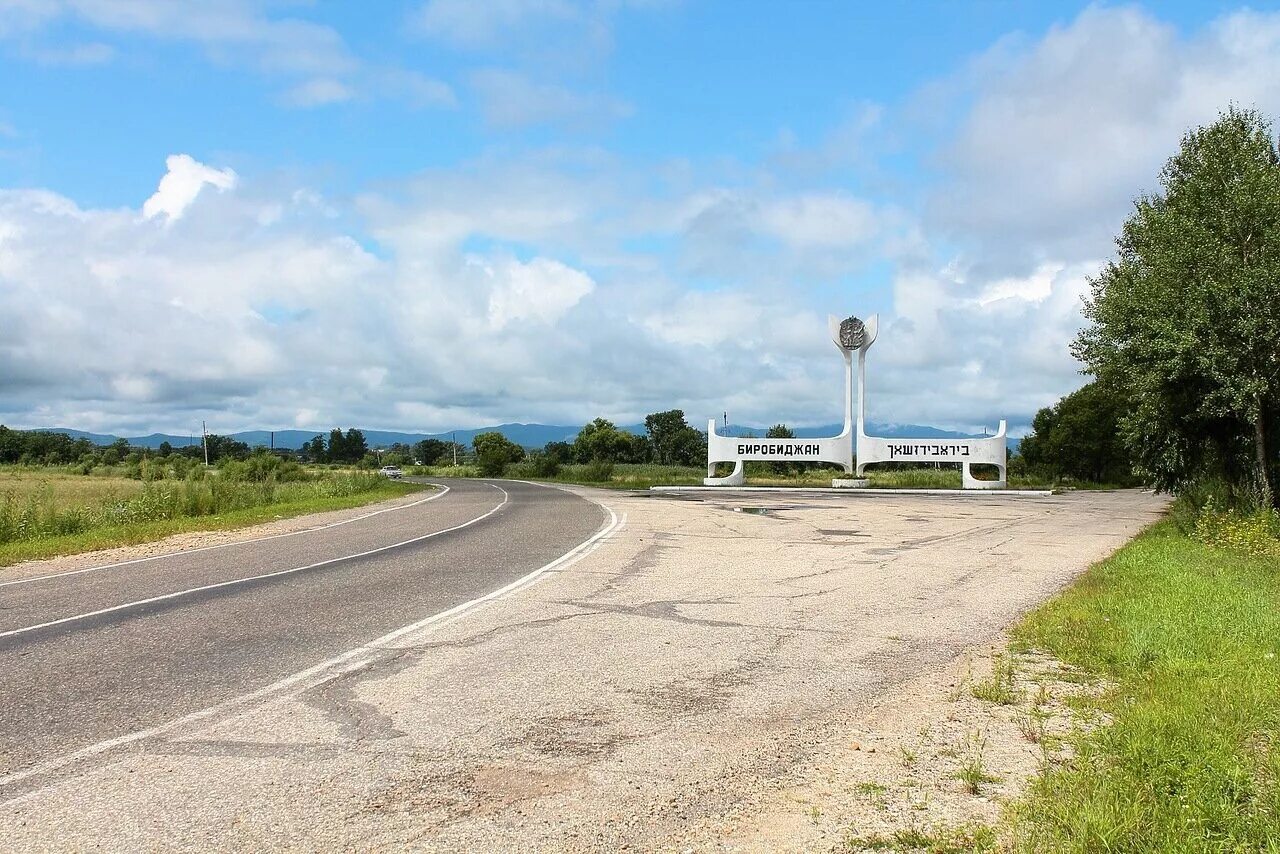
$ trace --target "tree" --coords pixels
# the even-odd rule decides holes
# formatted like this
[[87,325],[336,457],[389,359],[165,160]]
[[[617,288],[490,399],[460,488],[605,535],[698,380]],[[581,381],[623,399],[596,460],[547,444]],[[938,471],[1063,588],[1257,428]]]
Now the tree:
[[[788,474],[803,470],[803,463],[787,461],[775,461],[768,464],[771,471],[781,474]],[[783,423],[772,425],[766,432],[765,438],[780,439],[795,439],[795,432]]]
[[649,450],[647,440],[618,429],[609,419],[597,418],[582,428],[573,444],[574,457],[579,462],[584,463],[596,461],[611,462],[622,462],[643,461]]
[[501,477],[505,472],[507,465],[524,459],[524,449],[509,440],[496,430],[478,434],[474,437],[472,443],[482,475],[489,477]]
[[649,441],[653,450],[655,462],[665,465],[673,465],[676,444],[680,433],[688,427],[683,411],[679,409],[668,410],[668,411],[653,413],[646,416],[645,425]]
[[171,443],[166,440],[161,442],[158,448],[158,455],[161,457],[168,457],[174,452]]
[[323,435],[317,435],[310,440],[303,443],[300,449],[300,454],[306,459],[315,462],[325,462],[328,458],[325,441]]
[[568,443],[560,441],[554,441],[546,444],[543,449],[543,455],[555,461],[557,465],[562,465],[570,462],[573,458],[573,447]]
[[[415,460],[421,461],[423,465],[433,465],[440,461],[447,451],[451,451],[449,444],[441,440],[429,438],[419,441],[412,446],[412,454]],[[452,463],[452,456],[450,452],[449,462]]]
[[213,463],[224,458],[230,458],[240,460],[246,459],[250,453],[250,449],[247,444],[229,437],[216,434],[208,434],[205,438],[209,462]]
[[349,427],[344,437],[344,461],[356,462],[364,458],[369,451],[368,444],[361,430]]
[[1122,435],[1135,464],[1165,490],[1176,490],[1201,477],[1214,474],[1242,486],[1256,484],[1261,499],[1274,505],[1280,406],[1280,158],[1268,124],[1254,111],[1231,108],[1212,125],[1189,132],[1160,175],[1161,193],[1139,198],[1117,241],[1118,255],[1094,280],[1084,314],[1092,324],[1081,332],[1072,349],[1094,375],[1132,400],[1132,408],[1121,420]]
[[330,431],[330,435],[326,455],[326,460],[332,462],[343,462],[348,460],[346,448],[346,441],[341,429],[335,428]]
[[674,409],[645,416],[645,425],[655,461],[665,465],[697,465],[704,461],[706,452],[706,438],[704,434],[689,425],[682,410]]
[[1066,396],[1053,406],[1041,409],[1034,418],[1031,433],[1022,440],[1019,451],[1028,466],[1055,478],[1067,477],[1089,481],[1122,484],[1132,481],[1133,473],[1128,454],[1120,437],[1120,421],[1127,407],[1124,396],[1095,381]]

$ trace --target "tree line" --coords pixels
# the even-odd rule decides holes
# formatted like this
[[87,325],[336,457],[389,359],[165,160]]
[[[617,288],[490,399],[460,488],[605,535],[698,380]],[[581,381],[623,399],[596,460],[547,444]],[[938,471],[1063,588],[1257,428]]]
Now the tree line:
[[672,466],[700,465],[706,461],[707,435],[688,424],[683,409],[674,409],[650,414],[645,419],[646,434],[640,435],[620,428],[606,418],[596,418],[582,428],[572,442],[548,442],[542,449],[529,452],[496,432],[480,433],[472,439],[476,463],[485,476],[501,476],[512,463],[528,462],[534,476],[551,477],[566,463],[610,466],[616,463],[653,463]]
[[1033,434],[1022,441],[1025,461],[1057,471],[1103,479],[1128,471],[1166,492],[1184,493],[1207,484],[1222,484],[1230,500],[1256,507],[1277,507],[1280,472],[1280,154],[1270,124],[1256,111],[1231,107],[1212,124],[1189,131],[1160,174],[1160,191],[1138,198],[1116,241],[1117,254],[1094,279],[1083,311],[1088,322],[1071,347],[1094,381],[1036,415]]

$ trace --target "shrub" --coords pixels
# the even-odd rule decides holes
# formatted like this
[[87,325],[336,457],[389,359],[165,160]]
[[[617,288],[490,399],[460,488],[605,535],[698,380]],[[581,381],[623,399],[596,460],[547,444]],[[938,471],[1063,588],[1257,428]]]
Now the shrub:
[[604,460],[596,459],[582,467],[581,479],[587,482],[608,482],[612,479],[614,470],[614,464]]
[[1258,509],[1251,512],[1244,512],[1234,509],[1220,510],[1211,497],[1195,519],[1192,534],[1194,538],[1206,544],[1227,549],[1255,557],[1264,557],[1275,554],[1280,556],[1280,515],[1273,509]]

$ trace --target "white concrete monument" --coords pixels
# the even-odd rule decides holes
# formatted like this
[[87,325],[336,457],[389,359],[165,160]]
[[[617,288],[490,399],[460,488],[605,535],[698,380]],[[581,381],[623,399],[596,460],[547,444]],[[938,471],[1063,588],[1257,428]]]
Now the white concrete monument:
[[[890,438],[868,436],[865,431],[865,408],[866,397],[865,364],[867,351],[877,338],[878,316],[873,314],[865,323],[854,316],[841,321],[829,316],[829,332],[845,363],[844,427],[837,437],[810,439],[760,439],[717,435],[715,419],[710,420],[708,430],[708,469],[704,484],[708,486],[741,486],[744,482],[744,463],[749,460],[828,462],[842,466],[846,473],[854,474],[853,352],[858,352],[858,410],[856,416],[856,478],[838,478],[832,481],[836,487],[862,487],[868,484],[862,477],[868,464],[886,462],[944,462],[961,464],[963,489],[1004,489],[1007,484],[1006,422],[1001,420],[995,436],[974,439]],[[998,467],[998,480],[986,481],[972,477],[972,464],[988,464]],[[734,470],[726,477],[715,477],[715,465],[721,462],[734,462]]]

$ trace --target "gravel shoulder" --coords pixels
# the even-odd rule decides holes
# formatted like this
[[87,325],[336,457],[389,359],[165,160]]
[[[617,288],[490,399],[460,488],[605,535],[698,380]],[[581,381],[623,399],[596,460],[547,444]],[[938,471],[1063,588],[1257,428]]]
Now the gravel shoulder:
[[[999,644],[1002,629],[1162,514],[1165,500],[1138,492],[1083,493],[1014,502],[992,497],[715,496],[708,501],[673,500],[582,489],[626,521],[583,560],[547,572],[538,582],[471,613],[406,634],[370,664],[100,756],[69,775],[0,803],[0,836],[17,849],[143,848],[521,850],[824,850],[887,809],[858,812],[873,783],[896,786],[885,768],[848,761],[851,754],[892,759],[890,748],[937,718],[967,653],[981,673],[980,651]],[[947,778],[945,733],[939,731],[933,776]]]

